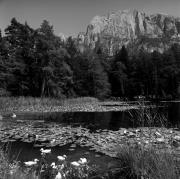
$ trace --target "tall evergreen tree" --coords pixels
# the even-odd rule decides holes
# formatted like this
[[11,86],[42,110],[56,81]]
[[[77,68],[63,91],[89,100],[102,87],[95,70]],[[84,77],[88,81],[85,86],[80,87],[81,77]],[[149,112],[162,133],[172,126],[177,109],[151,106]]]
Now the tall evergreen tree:
[[100,60],[97,55],[90,50],[88,51],[82,55],[80,55],[74,59],[73,63],[74,81],[74,87],[77,94],[81,96],[92,96],[102,98],[106,97],[110,95],[110,85],[108,79],[107,73],[104,70],[102,65],[101,64]]
[[6,37],[5,37],[8,43],[8,67],[11,72],[13,76],[13,78],[11,78],[11,83],[9,83],[8,87],[11,92],[15,95],[27,95],[29,92],[29,86],[28,82],[29,74],[29,64],[31,60],[32,57],[31,57],[34,44],[32,40],[33,39],[32,37],[34,32],[32,28],[30,28],[26,23],[25,25],[20,23],[14,18],[11,21],[11,23],[5,30]]
[[35,78],[39,93],[40,96],[61,96],[66,95],[63,93],[67,93],[67,85],[71,86],[70,83],[72,83],[72,72],[65,60],[66,56],[68,56],[66,49],[62,48],[59,43],[58,39],[59,38],[55,36],[53,31],[53,27],[49,25],[49,22],[45,20],[42,24],[38,31],[36,39],[36,47],[34,69],[36,74]]
[[127,78],[127,66],[126,66],[128,62],[128,54],[126,48],[123,46],[121,50],[116,54],[113,63],[112,61],[112,65],[110,79],[112,86],[112,94],[115,96],[125,96],[125,89]]

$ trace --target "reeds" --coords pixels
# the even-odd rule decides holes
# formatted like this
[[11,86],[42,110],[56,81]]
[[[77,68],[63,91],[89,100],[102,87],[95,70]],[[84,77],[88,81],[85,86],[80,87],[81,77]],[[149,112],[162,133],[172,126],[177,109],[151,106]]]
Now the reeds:
[[129,111],[130,117],[131,115],[132,120],[136,120],[135,123],[140,127],[167,127],[168,125],[168,121],[167,116],[166,116],[162,113],[159,112],[159,110],[158,106],[151,105],[147,106],[142,102],[139,102],[138,104],[138,108],[135,110],[133,110]]
[[124,146],[119,148],[119,152],[118,156],[120,161],[120,166],[121,176],[124,176],[125,178],[138,179],[136,178],[147,179],[179,179],[180,173],[178,166],[180,166],[180,162],[178,162],[174,156],[167,151],[161,152],[153,148],[147,149],[140,147],[133,147],[125,145]]
[[6,155],[5,154],[2,148],[0,148],[0,175],[1,177],[0,178],[4,178],[6,174],[9,170],[9,162]]
[[90,97],[85,97],[66,99],[47,98],[43,98],[25,97],[0,97],[0,111],[17,111],[20,109],[42,109],[47,107],[51,107],[65,106],[82,104],[91,103],[97,103],[98,101],[98,99]]

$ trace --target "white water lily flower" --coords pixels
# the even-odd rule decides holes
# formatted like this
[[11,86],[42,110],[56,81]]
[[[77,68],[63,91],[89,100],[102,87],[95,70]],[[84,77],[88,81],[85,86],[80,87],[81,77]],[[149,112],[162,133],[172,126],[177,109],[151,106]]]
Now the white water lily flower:
[[57,156],[58,160],[63,161],[65,160],[67,156],[65,155],[61,156]]
[[55,143],[56,140],[54,139],[51,141],[50,142],[51,144]]
[[36,165],[39,160],[38,159],[34,159],[34,161],[30,161],[26,162],[23,163],[27,166],[31,166]]
[[161,135],[162,134],[156,131],[155,134],[155,135],[160,137]]
[[9,174],[10,172],[10,175],[12,175],[16,172],[12,170],[10,170]]
[[64,169],[64,164],[62,164],[60,168],[61,170]]
[[56,165],[51,167],[54,169],[57,169],[58,167]]
[[56,179],[62,179],[62,176],[60,172],[59,171],[55,178]]
[[16,114],[14,112],[11,117],[14,118],[16,118]]
[[78,163],[83,164],[87,163],[87,159],[85,158],[80,158],[80,161],[79,159]]
[[70,163],[74,166],[78,166],[77,167],[81,165],[77,162],[75,161]]
[[55,166],[55,162],[53,162],[52,161],[51,166]]
[[46,154],[51,153],[51,149],[45,149],[41,148],[40,150],[42,154]]
[[35,140],[38,140],[39,136],[40,135],[35,135]]
[[126,133],[128,132],[125,128],[124,133],[124,134],[128,134]]
[[57,169],[57,165],[56,167],[55,162],[53,162],[52,161],[51,166],[53,169]]

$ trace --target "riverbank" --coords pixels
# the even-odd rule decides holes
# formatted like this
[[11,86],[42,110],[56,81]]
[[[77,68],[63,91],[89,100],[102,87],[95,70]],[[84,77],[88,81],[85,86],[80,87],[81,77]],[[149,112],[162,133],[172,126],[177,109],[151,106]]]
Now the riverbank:
[[0,113],[1,115],[14,112],[45,112],[43,113],[50,112],[96,112],[117,111],[123,111],[131,109],[137,109],[139,105],[131,104],[126,103],[128,102],[118,101],[110,101],[104,102],[97,100],[99,99],[89,97],[79,98],[67,99],[63,99],[43,98],[20,97],[16,98],[12,97],[2,98],[1,96],[0,101]]

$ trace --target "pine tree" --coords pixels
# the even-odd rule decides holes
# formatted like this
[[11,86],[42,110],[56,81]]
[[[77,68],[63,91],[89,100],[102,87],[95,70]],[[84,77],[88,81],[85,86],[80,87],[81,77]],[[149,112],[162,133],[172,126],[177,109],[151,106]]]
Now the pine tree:
[[10,25],[5,29],[5,34],[6,34],[5,38],[8,43],[8,65],[9,71],[11,71],[12,76],[11,81],[8,86],[9,90],[11,90],[14,95],[26,95],[28,94],[30,89],[29,88],[28,78],[29,72],[29,64],[32,58],[32,52],[34,44],[33,39],[33,34],[34,32],[32,28],[30,28],[26,23],[25,25],[20,23],[14,18],[13,18]]
[[117,53],[116,54],[113,63],[112,61],[111,75],[110,79],[112,86],[112,94],[115,96],[125,96],[125,89],[127,78],[127,64],[129,60],[128,58],[128,54],[126,48],[123,46],[121,50]]
[[71,94],[67,94],[68,90],[71,91],[71,89],[67,90],[68,86],[71,88],[72,78],[72,72],[70,66],[66,63],[65,59],[67,58],[68,54],[66,50],[62,47],[61,47],[59,42],[58,37],[55,36],[53,31],[53,27],[49,25],[49,22],[45,20],[40,27],[37,32],[36,43],[36,49],[35,56],[36,60],[34,64],[35,75],[36,74],[37,74],[34,78],[38,87],[39,95],[42,96],[58,96],[69,95]]

